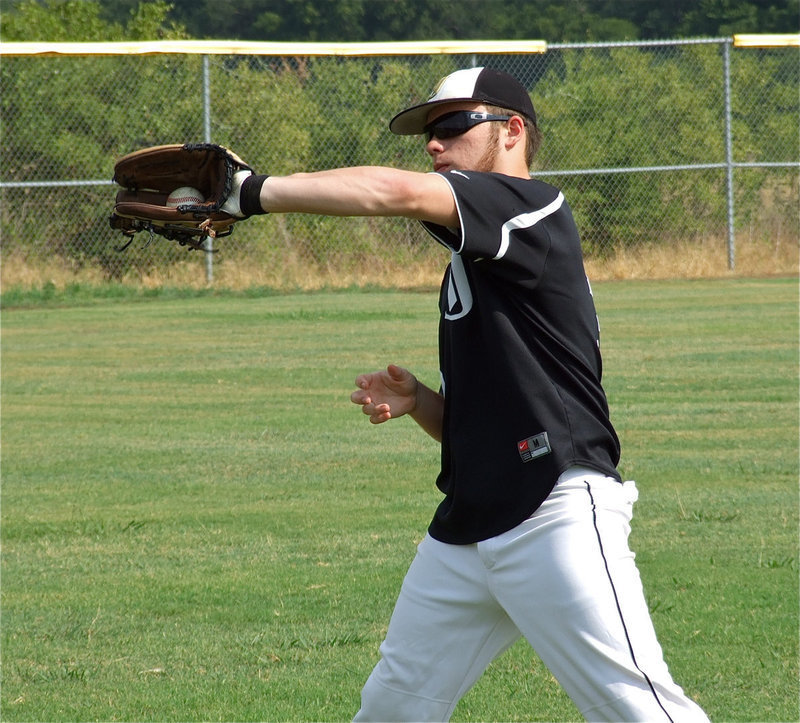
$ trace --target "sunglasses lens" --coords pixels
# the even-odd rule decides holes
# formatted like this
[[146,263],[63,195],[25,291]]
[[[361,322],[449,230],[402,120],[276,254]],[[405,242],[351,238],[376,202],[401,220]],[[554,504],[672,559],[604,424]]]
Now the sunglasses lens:
[[425,127],[428,141],[435,137],[441,140],[453,138],[463,134],[475,126],[486,121],[509,120],[511,116],[498,116],[485,113],[478,113],[471,111],[455,111],[444,115]]
[[428,141],[434,136],[441,140],[452,138],[465,133],[468,129],[467,127],[457,128],[449,128],[445,126],[434,126],[428,129]]
[[474,122],[470,124],[470,117],[468,113],[457,111],[453,113],[447,114],[439,118],[425,128],[426,133],[429,141],[434,136],[441,140],[452,138],[462,134],[474,126]]

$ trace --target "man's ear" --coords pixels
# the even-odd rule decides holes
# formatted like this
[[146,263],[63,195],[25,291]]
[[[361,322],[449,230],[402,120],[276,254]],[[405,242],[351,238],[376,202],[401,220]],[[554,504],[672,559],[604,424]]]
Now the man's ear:
[[515,115],[507,122],[506,129],[506,134],[505,141],[506,149],[509,150],[514,147],[517,143],[524,142],[525,130],[524,122],[520,116]]

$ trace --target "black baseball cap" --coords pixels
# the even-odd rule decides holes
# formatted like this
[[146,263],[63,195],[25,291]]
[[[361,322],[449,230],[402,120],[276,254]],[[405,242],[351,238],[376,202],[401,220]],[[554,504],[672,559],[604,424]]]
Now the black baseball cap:
[[413,106],[397,114],[389,123],[390,132],[400,135],[410,135],[423,134],[430,108],[446,103],[457,101],[473,101],[501,107],[514,111],[536,123],[536,115],[529,94],[516,78],[502,71],[485,67],[478,67],[455,71],[441,80],[426,103]]

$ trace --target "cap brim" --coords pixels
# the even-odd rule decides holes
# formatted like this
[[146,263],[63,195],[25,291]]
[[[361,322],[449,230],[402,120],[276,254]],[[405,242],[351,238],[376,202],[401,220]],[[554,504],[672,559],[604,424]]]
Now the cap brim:
[[399,135],[415,135],[422,134],[427,123],[428,116],[432,108],[449,103],[460,102],[466,102],[479,103],[482,101],[469,97],[463,98],[449,98],[431,101],[409,108],[397,114],[389,123],[389,128],[391,132]]

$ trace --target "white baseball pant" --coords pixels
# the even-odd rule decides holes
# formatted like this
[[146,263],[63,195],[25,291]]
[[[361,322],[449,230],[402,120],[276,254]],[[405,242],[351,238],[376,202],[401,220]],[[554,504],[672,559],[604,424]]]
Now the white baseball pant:
[[635,721],[689,723],[709,720],[672,680],[650,618],[634,556],[628,545],[632,507],[638,496],[634,482],[621,483],[590,470],[574,468],[563,474],[549,497],[531,518],[504,534],[472,545],[450,545],[425,536],[406,576],[380,652],[382,656],[362,690],[362,705],[355,721],[448,721],[458,702],[493,660],[523,635],[588,721]]

